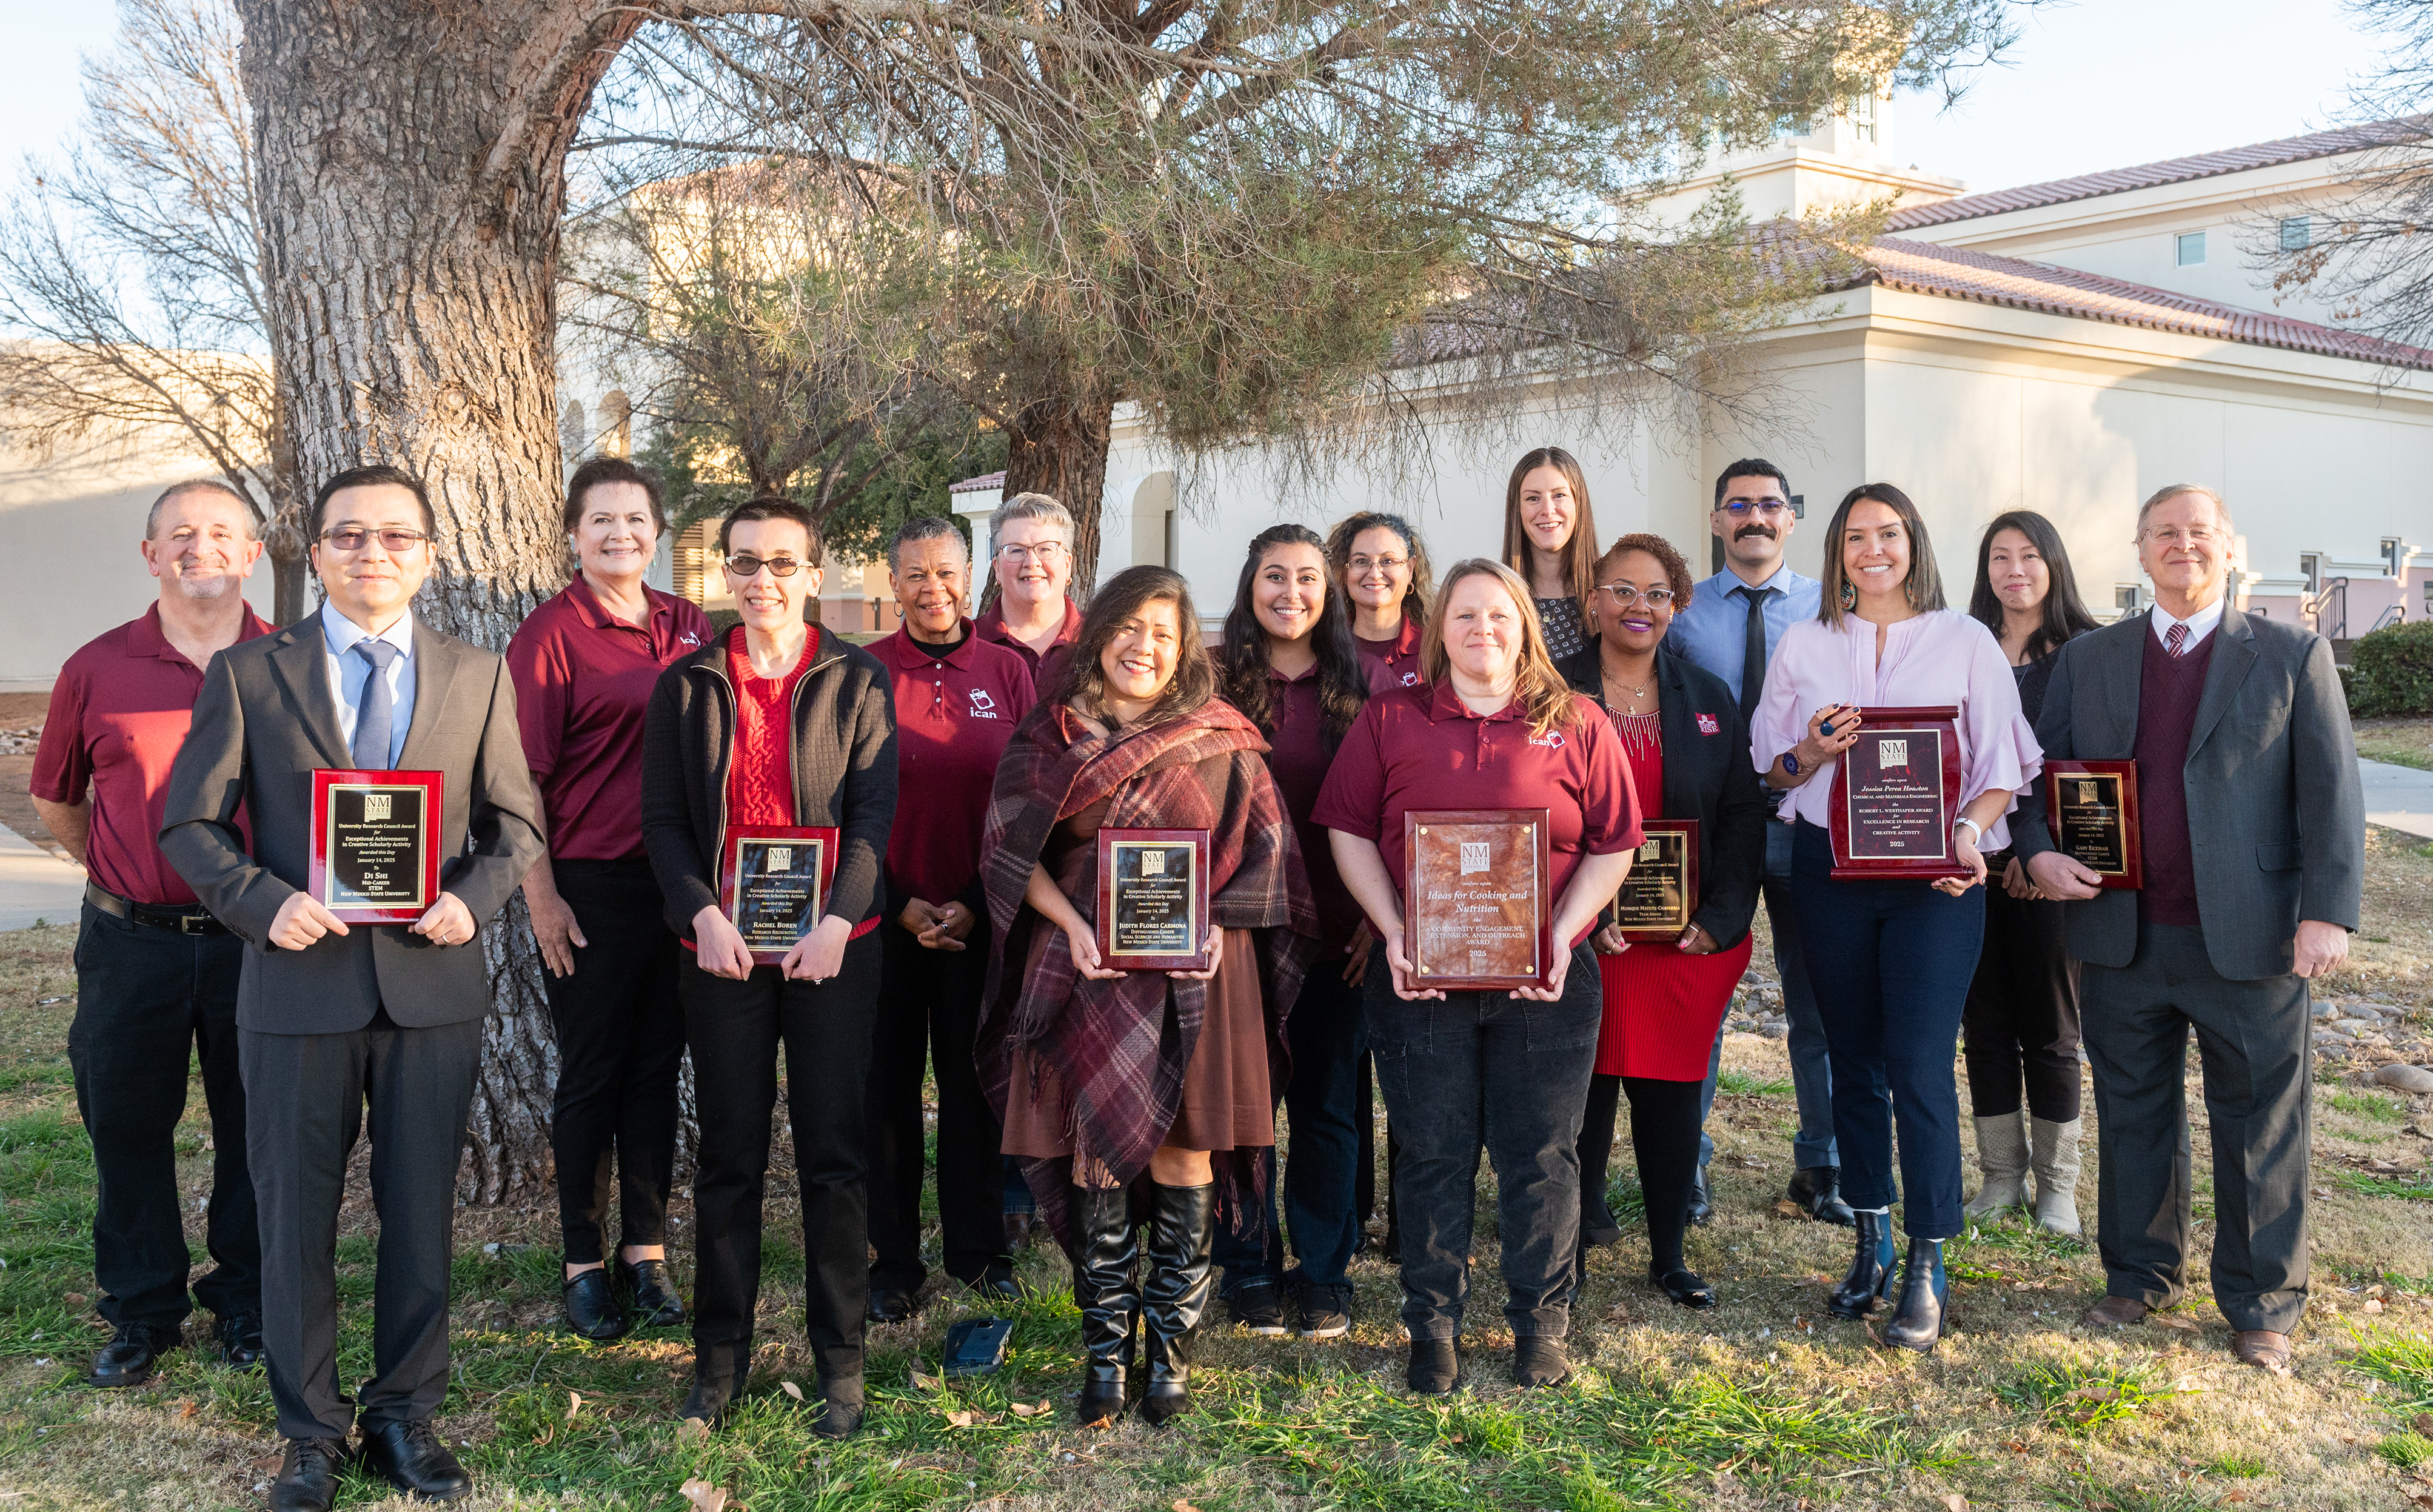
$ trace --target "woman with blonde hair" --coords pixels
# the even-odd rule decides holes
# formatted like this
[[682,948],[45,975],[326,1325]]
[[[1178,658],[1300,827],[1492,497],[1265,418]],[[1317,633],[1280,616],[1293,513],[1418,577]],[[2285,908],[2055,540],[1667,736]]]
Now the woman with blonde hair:
[[1588,643],[1585,616],[1599,553],[1585,474],[1576,458],[1559,447],[1541,447],[1526,452],[1514,467],[1507,483],[1502,562],[1524,579],[1550,654],[1557,660],[1576,654]]
[[[1642,832],[1621,745],[1601,708],[1571,690],[1551,658],[1524,581],[1503,564],[1471,558],[1451,569],[1429,617],[1421,655],[1425,684],[1372,696],[1337,753],[1316,808],[1344,881],[1380,938],[1389,970],[1366,973],[1364,1009],[1379,1082],[1404,1146],[1393,1179],[1403,1227],[1404,1320],[1411,1338],[1411,1389],[1440,1394],[1456,1386],[1477,1161],[1484,1148],[1499,1179],[1499,1227],[1517,1385],[1556,1385],[1570,1373],[1563,1348],[1580,1216],[1576,1147],[1601,1016],[1600,973],[1584,944],[1603,906],[1623,880]],[[1510,991],[1440,991],[1419,985],[1404,947],[1404,813],[1434,808],[1548,809],[1549,897],[1556,951],[1546,986]]]

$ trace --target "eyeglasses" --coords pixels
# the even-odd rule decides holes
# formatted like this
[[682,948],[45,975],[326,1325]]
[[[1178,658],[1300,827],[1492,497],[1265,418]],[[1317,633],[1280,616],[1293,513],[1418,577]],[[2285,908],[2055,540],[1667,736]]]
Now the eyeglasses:
[[1047,541],[1032,545],[1014,544],[998,547],[997,553],[999,558],[1017,567],[1025,566],[1035,560],[1043,566],[1050,566],[1069,553],[1069,547],[1061,542]]
[[335,550],[349,552],[361,550],[375,536],[384,550],[393,553],[401,553],[431,538],[426,533],[403,528],[384,528],[375,531],[353,527],[342,527],[322,532],[321,539]]
[[791,576],[806,564],[790,557],[764,558],[744,554],[727,558],[724,565],[730,575],[741,580],[748,580],[757,575],[764,567],[776,577],[783,578]]
[[1408,558],[1394,556],[1382,556],[1373,558],[1354,554],[1346,561],[1348,572],[1354,577],[1366,576],[1372,571],[1390,575],[1408,567]]
[[2212,544],[2224,538],[2223,534],[2205,527],[2190,527],[2184,530],[2177,527],[2165,526],[2150,528],[2145,534],[2148,538],[2167,549],[2176,548],[2185,545],[2191,548],[2200,548]]
[[1744,501],[1731,499],[1717,506],[1719,511],[1737,518],[1744,518],[1753,514],[1765,518],[1777,518],[1791,507],[1786,501],[1777,500]]
[[1653,588],[1643,591],[1626,583],[1598,585],[1598,591],[1608,595],[1619,607],[1627,608],[1643,600],[1652,608],[1663,608],[1672,604],[1677,595],[1669,587]]

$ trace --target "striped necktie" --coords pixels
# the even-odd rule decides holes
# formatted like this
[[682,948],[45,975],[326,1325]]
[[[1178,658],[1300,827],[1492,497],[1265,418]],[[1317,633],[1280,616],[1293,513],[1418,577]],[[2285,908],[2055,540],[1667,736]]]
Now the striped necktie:
[[2185,654],[2188,636],[2188,626],[2184,622],[2171,624],[2166,632],[2165,643],[2168,654],[2175,658]]

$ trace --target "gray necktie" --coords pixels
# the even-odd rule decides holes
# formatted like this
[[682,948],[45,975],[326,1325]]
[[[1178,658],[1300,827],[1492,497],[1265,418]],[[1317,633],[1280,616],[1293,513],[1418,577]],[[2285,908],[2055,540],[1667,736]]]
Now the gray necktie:
[[371,671],[362,692],[351,750],[358,770],[387,770],[391,764],[390,751],[393,721],[393,695],[385,671],[391,662],[402,654],[391,643],[368,637],[358,640],[351,649],[370,665]]

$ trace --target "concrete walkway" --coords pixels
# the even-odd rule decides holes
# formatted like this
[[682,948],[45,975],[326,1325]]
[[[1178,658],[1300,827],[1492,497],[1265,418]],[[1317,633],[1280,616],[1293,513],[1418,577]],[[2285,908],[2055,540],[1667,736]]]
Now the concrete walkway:
[[41,921],[55,925],[74,925],[79,916],[85,878],[83,870],[52,855],[12,830],[0,825],[0,931],[26,928]]
[[2359,759],[2367,823],[2433,841],[2433,772],[2388,763]]

